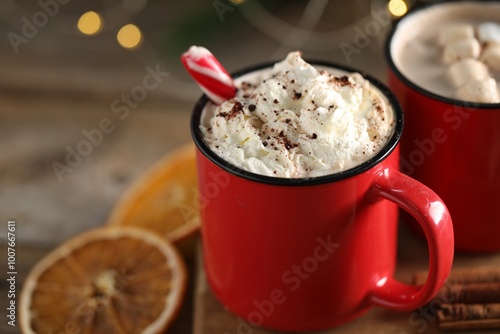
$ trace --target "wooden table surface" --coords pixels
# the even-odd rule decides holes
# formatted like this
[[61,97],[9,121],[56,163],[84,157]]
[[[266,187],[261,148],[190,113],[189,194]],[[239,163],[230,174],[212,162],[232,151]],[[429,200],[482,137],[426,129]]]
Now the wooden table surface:
[[[151,165],[171,150],[190,141],[189,124],[190,110],[200,92],[184,72],[178,58],[181,48],[200,43],[210,48],[230,71],[255,63],[283,57],[288,52],[300,48],[301,42],[309,40],[301,30],[286,32],[287,38],[281,38],[277,32],[256,21],[259,17],[240,15],[235,6],[221,18],[211,3],[200,0],[185,1],[151,1],[137,13],[126,13],[105,2],[90,2],[74,1],[60,7],[60,11],[15,51],[7,36],[11,33],[22,34],[24,16],[30,19],[41,9],[37,3],[28,1],[1,1],[0,7],[0,60],[0,202],[0,269],[0,309],[5,313],[7,302],[7,251],[6,246],[7,220],[16,219],[16,291],[18,296],[24,279],[35,263],[64,240],[104,223],[112,208],[128,186]],[[181,314],[168,333],[211,333],[234,332],[234,318],[223,310],[207,289],[194,258],[188,261],[190,276],[188,293]],[[338,46],[340,42],[353,42],[356,26],[350,25],[341,34],[324,35],[318,44],[318,36],[310,36],[311,43],[303,42],[306,57],[328,60],[360,68],[384,80],[385,66],[381,46],[387,26],[365,46],[348,57]],[[418,328],[408,328],[407,316],[376,310],[363,318],[335,332],[412,333]],[[53,162],[65,162],[69,151],[76,148],[85,137],[84,133],[98,128],[104,119],[108,119],[115,128],[93,147],[91,152],[58,178]],[[347,14],[332,7],[341,6],[332,2],[320,27],[327,32],[334,25],[347,25],[370,12],[370,6],[353,1],[342,5]],[[404,276],[414,269],[425,267],[426,256],[418,242],[410,238],[400,245],[401,259],[398,274]],[[143,83],[144,78],[154,70],[162,73],[155,89],[148,91],[144,100],[129,105],[126,117],[116,110],[116,100],[124,106],[123,98]],[[90,37],[79,34],[75,28],[78,17],[87,10],[102,10],[105,20],[104,30],[98,35]],[[116,34],[120,27],[130,22],[137,24],[144,31],[144,41],[139,49],[132,51],[123,49],[116,43]],[[287,6],[282,12],[290,19],[281,21],[276,18],[269,23],[296,22],[302,9]],[[499,261],[498,257],[465,257],[460,262],[461,266]],[[0,333],[18,333],[20,328],[7,325],[2,315]],[[196,26],[197,21],[203,21],[207,28]],[[358,25],[363,27],[369,16]],[[255,328],[255,333],[268,333]]]

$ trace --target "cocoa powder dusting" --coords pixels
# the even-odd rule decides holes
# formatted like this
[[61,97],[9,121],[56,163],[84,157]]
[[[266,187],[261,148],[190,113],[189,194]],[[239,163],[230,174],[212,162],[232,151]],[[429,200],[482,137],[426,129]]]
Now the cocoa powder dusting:
[[341,87],[347,86],[351,87],[353,87],[356,85],[350,81],[348,76],[343,76],[341,77],[334,77],[328,82],[337,84]]
[[243,106],[240,102],[236,101],[235,101],[232,108],[229,112],[221,112],[216,116],[223,117],[227,120],[229,120],[235,117],[243,110]]

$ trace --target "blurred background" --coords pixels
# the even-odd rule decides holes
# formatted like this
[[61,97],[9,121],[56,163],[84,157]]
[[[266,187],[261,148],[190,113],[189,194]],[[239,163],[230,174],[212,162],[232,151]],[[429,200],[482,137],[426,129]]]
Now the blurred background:
[[[367,72],[384,81],[386,68],[383,53],[384,39],[393,22],[412,8],[428,1],[404,0],[267,0],[99,0],[95,1],[63,0],[16,1],[2,0],[0,4],[0,170],[0,222],[4,227],[9,219],[17,220],[17,242],[20,270],[19,285],[35,261],[56,245],[83,231],[103,224],[117,200],[135,179],[168,152],[190,141],[189,122],[190,112],[201,92],[182,67],[178,57],[192,45],[206,46],[230,72],[256,63],[282,59],[289,51],[302,50],[304,58],[323,60],[350,66]],[[5,241],[6,228],[1,228],[0,241]]]
[[[190,140],[188,122],[191,109],[201,92],[182,67],[178,57],[192,45],[206,46],[230,72],[255,63],[282,59],[290,51],[301,50],[305,58],[326,60],[358,68],[384,80],[385,68],[383,45],[385,35],[394,20],[419,3],[407,0],[355,0],[351,1],[313,0],[308,1],[202,0],[175,1],[167,0],[106,0],[87,2],[75,0],[51,0],[25,1],[3,0],[0,5],[0,114],[0,220],[17,219],[22,243],[56,244],[85,229],[102,224],[114,203],[129,183],[149,166],[170,150]],[[92,146],[85,144],[94,134]]]

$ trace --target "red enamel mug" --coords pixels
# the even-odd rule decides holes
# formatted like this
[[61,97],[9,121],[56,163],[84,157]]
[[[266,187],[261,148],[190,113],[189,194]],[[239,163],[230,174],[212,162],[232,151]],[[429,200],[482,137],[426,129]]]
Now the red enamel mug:
[[[375,305],[395,310],[413,310],[427,303],[443,285],[451,269],[454,245],[451,218],[443,201],[430,189],[398,171],[399,151],[398,143],[403,129],[403,114],[397,100],[388,89],[372,77],[363,75],[387,100],[394,112],[395,126],[394,133],[386,145],[374,158],[350,170],[322,177],[292,179],[268,177],[248,172],[228,163],[213,152],[204,141],[199,128],[205,106],[209,103],[205,95],[195,105],[191,122],[192,135],[197,148],[197,166],[199,182],[202,228],[202,245],[206,275],[213,292],[224,306],[243,319],[235,333],[247,333],[253,325],[284,331],[310,331],[327,329],[355,319]],[[409,212],[422,226],[428,242],[430,262],[428,279],[423,286],[411,286],[398,281],[393,277],[396,262],[398,206]],[[329,63],[313,62],[315,66],[339,73],[349,73],[355,70]],[[264,64],[234,74],[237,82],[248,74],[268,68],[273,64]]]
[[403,40],[415,35],[422,27],[422,22],[416,20],[425,20],[427,27],[437,23],[444,18],[444,14],[451,15],[456,22],[462,19],[470,19],[474,13],[481,13],[485,19],[496,22],[500,14],[500,2],[448,2],[434,4],[412,11],[398,22],[388,36],[385,51],[389,67],[388,85],[400,102],[405,114],[405,131],[401,143],[401,171],[432,188],[446,203],[453,217],[455,245],[456,250],[478,252],[500,251],[500,104],[464,102],[438,95],[415,83],[401,69],[405,58],[396,56],[403,46]]

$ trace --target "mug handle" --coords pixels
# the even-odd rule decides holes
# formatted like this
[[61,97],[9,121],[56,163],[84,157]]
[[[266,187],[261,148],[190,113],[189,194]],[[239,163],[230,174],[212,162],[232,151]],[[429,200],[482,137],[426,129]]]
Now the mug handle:
[[454,248],[453,228],[451,218],[446,206],[436,193],[424,185],[393,168],[388,168],[381,171],[372,188],[373,200],[386,199],[396,204],[408,212],[418,221],[424,232],[427,240],[429,253],[429,263],[428,276],[424,285],[418,286],[405,284],[392,277],[386,277],[379,279],[374,288],[370,297],[371,304],[395,310],[407,311],[416,309],[428,303],[437,293],[445,282],[450,272],[453,260]]

